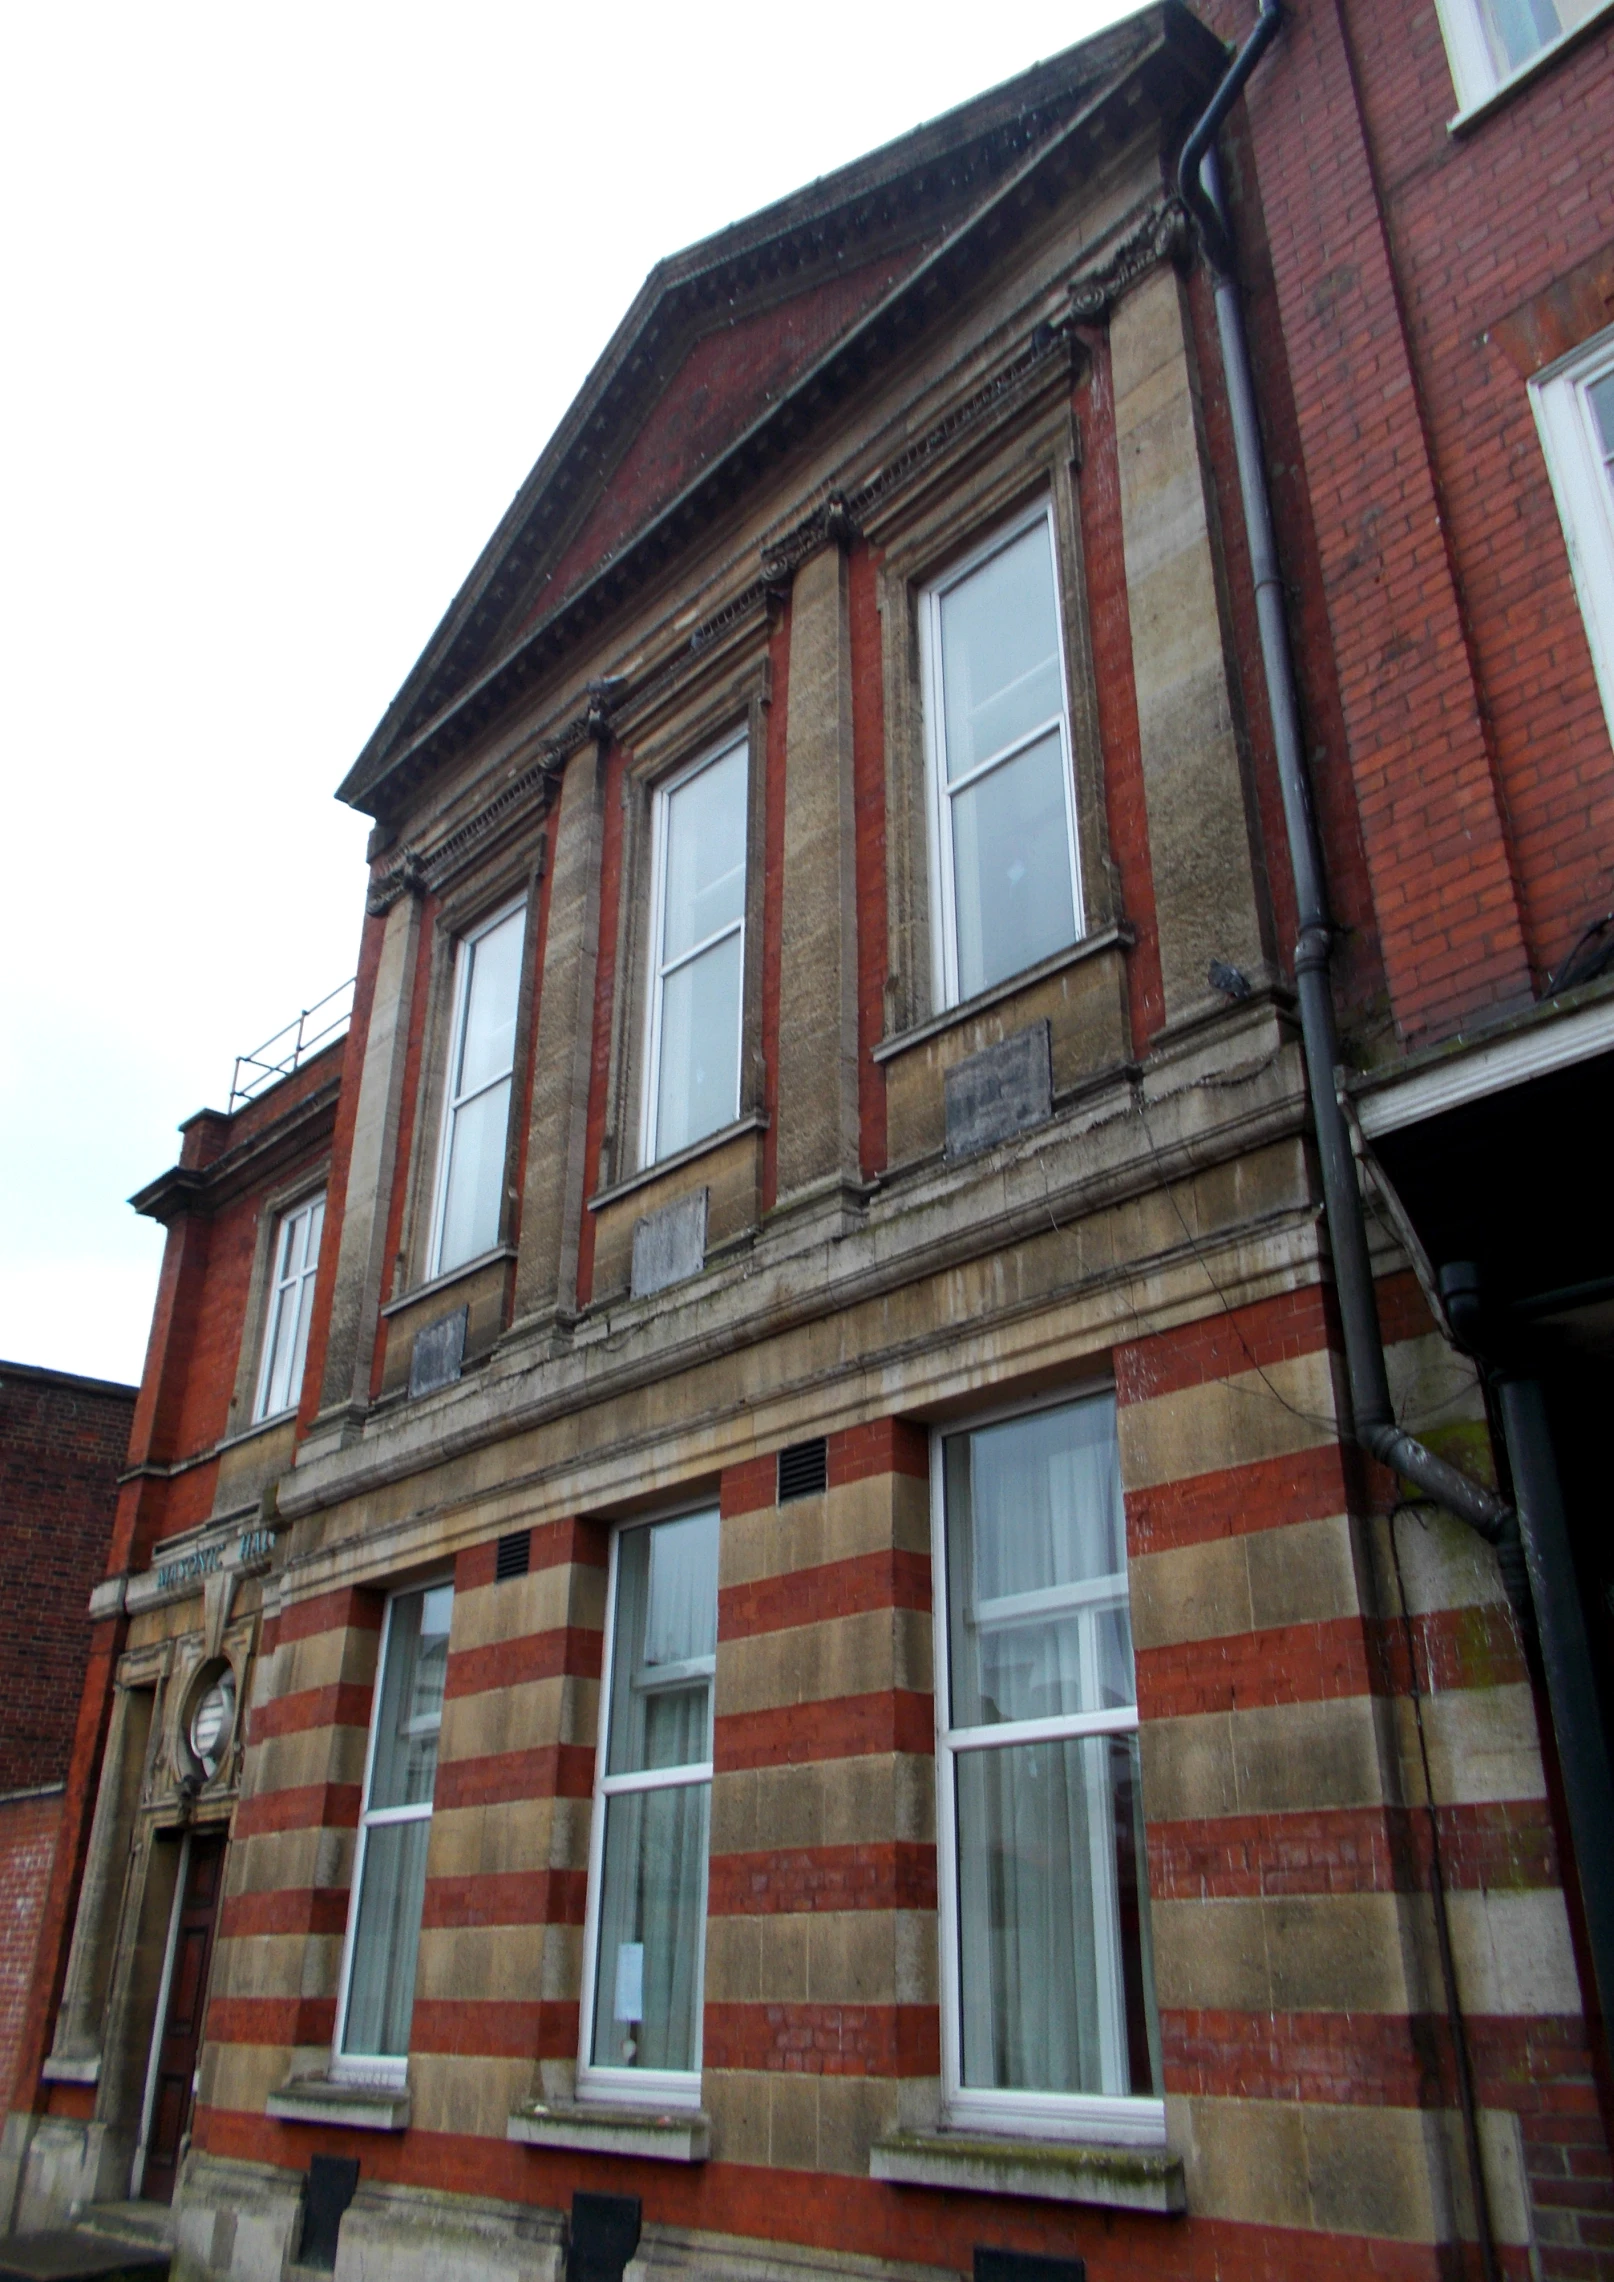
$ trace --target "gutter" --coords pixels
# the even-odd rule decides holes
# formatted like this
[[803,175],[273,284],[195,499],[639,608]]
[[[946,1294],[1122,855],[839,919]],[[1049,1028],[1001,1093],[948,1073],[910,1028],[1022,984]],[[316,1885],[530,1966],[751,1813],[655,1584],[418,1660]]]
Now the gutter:
[[[1258,20],[1182,149],[1177,184],[1213,271],[1215,308],[1257,605],[1258,627],[1299,920],[1295,970],[1303,1043],[1344,1341],[1354,1439],[1372,1455],[1494,1546],[1531,1666],[1544,1676],[1569,1815],[1593,1974],[1591,2009],[1614,2021],[1614,1791],[1542,1387],[1529,1375],[1477,1359],[1497,1396],[1518,1507],[1434,1454],[1395,1421],[1377,1313],[1363,1206],[1339,1083],[1337,1035],[1329,972],[1331,927],[1320,844],[1300,734],[1298,703],[1232,239],[1214,150],[1219,128],[1284,21],[1280,0],[1259,0]],[[1478,2133],[1477,2104],[1452,1952],[1432,1787],[1427,1796],[1434,1845],[1432,1882],[1441,1970],[1453,2043],[1464,2141],[1484,2274],[1492,2282],[1501,2275]],[[1469,1352],[1480,1311],[1470,1270],[1457,1265],[1440,1278],[1448,1311],[1468,1316]],[[1421,1728],[1415,1665],[1411,1689]]]

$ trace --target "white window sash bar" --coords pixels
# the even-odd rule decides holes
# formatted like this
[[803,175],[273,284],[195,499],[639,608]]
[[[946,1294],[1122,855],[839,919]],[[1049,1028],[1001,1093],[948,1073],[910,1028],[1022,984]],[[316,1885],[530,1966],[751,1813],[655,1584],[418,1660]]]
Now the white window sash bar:
[[942,1738],[943,1747],[952,1752],[965,1752],[1136,1731],[1139,1722],[1136,1704],[1082,1713],[1057,1715],[1042,1719],[1000,1723],[953,1730]]
[[743,932],[744,922],[743,916],[720,928],[685,952],[666,962],[660,967],[660,978],[662,982],[729,937]]
[[630,1678],[630,1687],[635,1694],[649,1694],[687,1685],[694,1681],[712,1679],[715,1675],[715,1655],[704,1655],[699,1657],[663,1663],[648,1668],[646,1672]]
[[456,1115],[484,1096],[510,1083],[513,1073],[513,1063],[481,1084],[456,1096],[451,1105]]
[[1061,716],[1055,715],[1048,718],[974,766],[970,771],[961,776],[948,778],[946,788],[950,797],[955,799],[978,783],[987,775],[1008,763],[1055,731],[1063,736],[1064,722]]
[[972,1614],[966,1614],[966,1625],[979,1630],[994,1629],[1043,1617],[1123,1605],[1129,1600],[1127,1578],[1113,1573],[1094,1579],[981,1600]]
[[692,1765],[603,1776],[600,1780],[601,1795],[608,1797],[675,1787],[690,1787],[713,1780],[713,1763],[709,1761]]
[[400,1824],[411,1821],[430,1819],[433,1809],[431,1801],[388,1808],[368,1809],[364,1817],[364,1827],[371,1828]]

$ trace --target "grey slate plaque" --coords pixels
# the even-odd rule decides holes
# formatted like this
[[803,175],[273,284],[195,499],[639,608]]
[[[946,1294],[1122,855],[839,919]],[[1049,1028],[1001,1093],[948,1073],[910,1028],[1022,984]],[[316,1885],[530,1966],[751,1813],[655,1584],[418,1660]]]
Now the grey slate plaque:
[[1046,1018],[978,1052],[945,1073],[945,1150],[949,1159],[968,1157],[1049,1118],[1052,1110],[1050,1027]]
[[631,1290],[633,1297],[647,1296],[699,1273],[704,1264],[709,1190],[705,1186],[639,1219],[633,1227]]
[[408,1394],[414,1399],[454,1383],[461,1377],[468,1317],[468,1305],[422,1329],[413,1340]]

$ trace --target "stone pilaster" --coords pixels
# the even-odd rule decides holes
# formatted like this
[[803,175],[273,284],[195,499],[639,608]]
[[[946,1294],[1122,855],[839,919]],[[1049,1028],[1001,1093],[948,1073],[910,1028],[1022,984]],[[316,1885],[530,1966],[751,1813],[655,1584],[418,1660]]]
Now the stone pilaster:
[[153,1704],[152,1692],[119,1686],[115,1691],[63,1993],[57,2015],[52,2052],[44,2070],[48,2079],[92,2081],[102,2055],[107,2000],[122,1883],[128,1860],[128,1842],[138,1797]]
[[1267,966],[1258,867],[1233,709],[1231,647],[1223,616],[1209,487],[1191,362],[1184,288],[1171,266],[1160,263],[1126,293],[1112,314],[1110,333],[1122,523],[1142,761],[1167,1023],[1219,1004],[1206,978],[1209,962],[1219,958],[1259,981]]
[[785,797],[778,1072],[777,1193],[782,1204],[858,1180],[855,828],[848,575],[844,550],[832,545],[811,556],[796,573],[792,597]]
[[419,897],[407,892],[396,899],[387,915],[370,1015],[342,1216],[321,1398],[321,1420],[336,1423],[368,1404],[373,1333],[382,1294],[387,1223],[401,1119],[401,1101],[420,916]]
[[576,1313],[580,1224],[588,1183],[586,1138],[598,939],[605,761],[604,747],[590,742],[567,764],[550,843],[551,882],[534,1051],[534,1067],[515,1299],[516,1332]]

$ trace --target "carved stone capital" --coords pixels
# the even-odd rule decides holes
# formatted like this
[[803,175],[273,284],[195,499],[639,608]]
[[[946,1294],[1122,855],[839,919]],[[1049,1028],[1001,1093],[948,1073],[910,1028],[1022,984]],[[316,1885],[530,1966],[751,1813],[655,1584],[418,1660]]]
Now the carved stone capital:
[[1101,263],[1071,279],[1067,289],[1073,318],[1084,323],[1102,323],[1119,297],[1148,271],[1164,261],[1182,268],[1192,252],[1192,235],[1188,217],[1179,199],[1172,195],[1153,207]]

